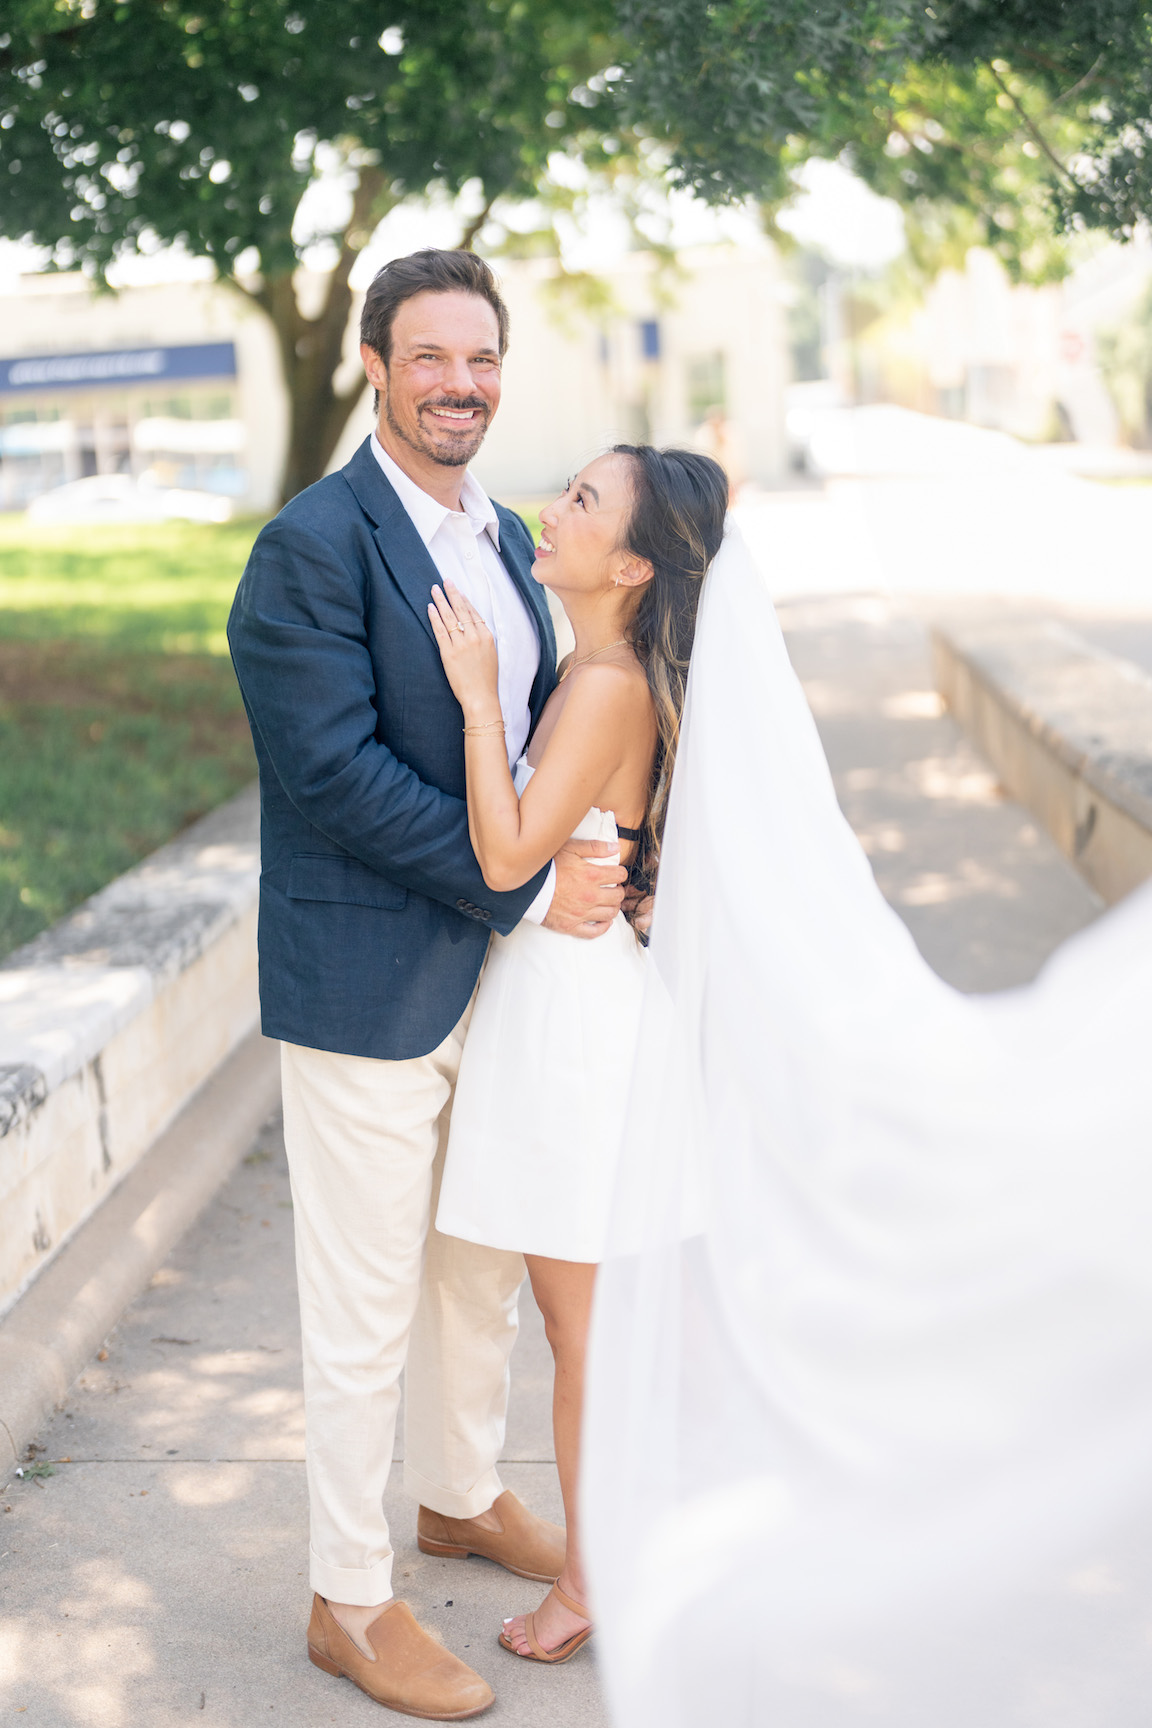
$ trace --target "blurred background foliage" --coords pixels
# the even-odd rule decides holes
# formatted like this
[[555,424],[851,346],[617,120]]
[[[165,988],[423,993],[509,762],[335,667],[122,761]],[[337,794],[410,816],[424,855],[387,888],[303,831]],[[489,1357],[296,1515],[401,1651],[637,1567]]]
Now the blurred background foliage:
[[[921,271],[937,271],[976,243],[990,247],[1018,280],[1049,281],[1064,269],[1061,236],[1094,228],[1125,240],[1152,211],[1152,30],[1144,0],[555,0],[217,0],[8,0],[0,27],[0,151],[6,170],[0,232],[46,246],[58,266],[104,272],[121,253],[180,243],[251,300],[272,323],[293,415],[282,494],[286,497],[322,474],[360,388],[346,349],[352,266],[380,222],[400,202],[441,192],[461,199],[461,244],[559,251],[554,219],[600,185],[628,204],[643,185],[683,186],[708,202],[755,199],[770,222],[793,193],[797,168],[814,157],[839,159],[908,212],[911,255]],[[301,303],[295,271],[304,257],[327,274],[319,306]],[[594,291],[577,273],[567,287],[577,297]],[[536,210],[535,226],[514,219],[527,202]]]
[[1141,299],[1132,316],[1114,328],[1100,332],[1097,337],[1097,359],[1118,411],[1126,441],[1137,448],[1152,449],[1152,288]]

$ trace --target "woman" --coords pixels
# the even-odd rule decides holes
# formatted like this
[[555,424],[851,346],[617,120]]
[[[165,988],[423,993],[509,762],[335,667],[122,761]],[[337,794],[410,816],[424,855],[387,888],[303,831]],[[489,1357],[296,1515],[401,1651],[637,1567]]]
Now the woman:
[[[589,464],[543,514],[536,574],[565,607],[576,641],[525,755],[510,772],[498,699],[496,646],[482,621],[458,590],[434,588],[429,611],[449,681],[463,709],[470,833],[486,881],[496,890],[527,882],[569,837],[616,840],[635,884],[650,881],[659,851],[702,580],[722,541],[729,484],[719,464],[698,453],[621,445]],[[595,943],[573,942],[530,923],[494,940],[477,998],[457,1088],[437,1221],[440,1232],[524,1253],[556,1363],[552,1422],[569,1538],[564,1569],[538,1611],[507,1621],[499,1642],[516,1656],[553,1663],[568,1660],[591,1634],[579,1540],[577,1489],[585,1348],[596,1268],[602,1255],[640,1011],[645,956],[622,916]]]

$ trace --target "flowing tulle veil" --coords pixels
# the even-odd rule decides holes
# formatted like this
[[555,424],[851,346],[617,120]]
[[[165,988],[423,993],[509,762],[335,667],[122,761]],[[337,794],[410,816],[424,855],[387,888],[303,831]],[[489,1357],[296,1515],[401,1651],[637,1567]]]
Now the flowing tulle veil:
[[1152,1087],[1152,890],[1142,890],[1056,954],[1034,986],[987,999],[962,997],[932,974],[883,898],[836,802],[822,750],[764,586],[736,530],[730,529],[705,585],[660,876],[645,1014],[616,1205],[612,1255],[600,1273],[589,1377],[583,1495],[601,1659],[616,1728],[838,1728],[874,1722],[889,1728],[1144,1728],[1152,1708]]

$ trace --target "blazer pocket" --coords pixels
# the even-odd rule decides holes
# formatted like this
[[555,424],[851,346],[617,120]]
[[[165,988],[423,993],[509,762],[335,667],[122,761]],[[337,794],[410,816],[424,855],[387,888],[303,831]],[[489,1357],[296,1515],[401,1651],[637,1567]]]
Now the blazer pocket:
[[286,896],[290,899],[354,904],[380,909],[396,910],[405,907],[407,890],[385,878],[357,859],[346,856],[298,854],[291,859]]

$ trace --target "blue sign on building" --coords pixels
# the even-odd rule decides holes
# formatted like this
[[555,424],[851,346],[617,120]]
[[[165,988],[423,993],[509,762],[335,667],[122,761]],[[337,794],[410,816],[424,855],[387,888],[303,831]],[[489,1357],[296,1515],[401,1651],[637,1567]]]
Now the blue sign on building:
[[228,378],[236,376],[235,348],[229,342],[79,353],[29,356],[0,360],[0,393],[115,387],[140,383],[165,383],[177,380]]

